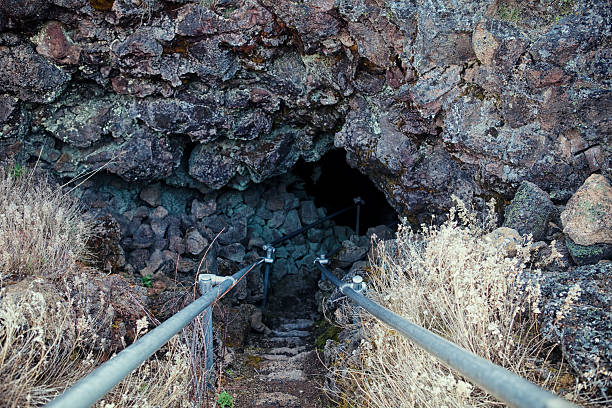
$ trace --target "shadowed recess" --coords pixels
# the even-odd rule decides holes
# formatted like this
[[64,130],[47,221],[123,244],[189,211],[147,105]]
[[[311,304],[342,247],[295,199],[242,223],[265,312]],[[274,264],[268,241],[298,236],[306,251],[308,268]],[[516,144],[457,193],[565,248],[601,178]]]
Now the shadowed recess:
[[[360,231],[365,232],[367,228],[379,225],[389,225],[397,222],[398,218],[397,214],[387,201],[384,195],[367,176],[360,173],[357,169],[351,168],[345,159],[345,151],[341,149],[334,149],[325,154],[317,163],[298,162],[294,171],[304,180],[307,193],[314,198],[317,207],[325,207],[329,214],[351,205],[355,197],[360,197],[367,203],[361,208]],[[355,228],[355,211],[350,211],[334,219],[334,223]]]

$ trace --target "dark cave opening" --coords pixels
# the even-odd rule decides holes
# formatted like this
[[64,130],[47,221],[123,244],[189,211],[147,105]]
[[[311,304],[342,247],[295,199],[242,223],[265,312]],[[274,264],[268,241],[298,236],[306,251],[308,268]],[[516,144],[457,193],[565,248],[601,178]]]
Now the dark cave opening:
[[[310,163],[300,160],[294,168],[295,173],[304,181],[306,193],[314,198],[316,206],[326,208],[329,214],[335,212],[352,205],[355,197],[361,197],[365,202],[361,209],[360,222],[360,233],[364,233],[368,228],[380,225],[388,225],[397,224],[398,216],[396,212],[387,201],[384,195],[367,176],[352,167],[346,162],[344,149],[335,149],[326,153],[318,162]],[[348,211],[335,218],[334,223],[355,229],[356,217],[355,211]]]

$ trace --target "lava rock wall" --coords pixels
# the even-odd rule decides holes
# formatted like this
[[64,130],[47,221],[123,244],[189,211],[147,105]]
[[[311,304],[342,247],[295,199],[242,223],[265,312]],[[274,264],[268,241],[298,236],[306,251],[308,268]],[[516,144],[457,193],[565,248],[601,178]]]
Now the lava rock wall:
[[227,186],[241,189],[289,170],[300,157],[313,162],[333,146],[345,148],[348,162],[369,176],[386,195],[390,203],[402,214],[436,212],[448,205],[451,192],[467,198],[510,197],[520,182],[527,179],[550,193],[553,199],[563,203],[593,171],[611,175],[610,135],[612,112],[612,9],[608,0],[546,0],[538,1],[482,0],[403,1],[389,0],[234,0],[172,1],[150,0],[0,0],[0,159],[36,157],[63,177],[102,167],[129,182],[164,182],[207,192]]
[[[277,177],[264,184],[255,184],[242,191],[231,189],[204,194],[192,189],[172,187],[162,183],[146,184],[125,183],[115,177],[98,177],[82,189],[81,200],[89,210],[89,214],[100,223],[100,231],[112,231],[107,243],[101,241],[99,232],[93,245],[97,251],[100,247],[114,249],[98,256],[101,262],[98,267],[109,272],[123,271],[128,274],[170,284],[175,280],[190,284],[198,273],[211,273],[225,276],[233,274],[240,268],[259,259],[265,254],[264,245],[327,216],[326,210],[317,206],[304,190],[302,180],[290,174],[281,178]],[[332,252],[355,233],[351,228],[328,221],[276,246],[275,261],[271,269],[270,281],[273,287],[283,283],[287,293],[305,290],[313,278],[319,278],[313,262],[318,255]],[[258,268],[233,291],[232,296],[241,301],[256,302],[263,300],[263,283],[262,268]]]

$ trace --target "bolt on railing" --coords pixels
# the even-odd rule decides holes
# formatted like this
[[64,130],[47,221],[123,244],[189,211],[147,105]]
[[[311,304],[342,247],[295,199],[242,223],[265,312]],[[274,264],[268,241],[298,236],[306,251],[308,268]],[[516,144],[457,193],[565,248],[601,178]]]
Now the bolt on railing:
[[200,297],[128,347],[96,369],[67,390],[61,395],[46,405],[47,408],[85,408],[95,403],[99,400],[123,379],[166,343],[176,334],[201,313],[206,310],[208,315],[206,344],[207,359],[206,364],[207,368],[212,367],[212,334],[211,305],[226,294],[230,290],[248,273],[258,265],[265,261],[263,257],[247,267],[243,268],[231,276],[223,277],[206,274],[199,276],[200,287],[209,289]]
[[441,337],[413,323],[369,299],[359,292],[362,288],[363,282],[359,279],[354,279],[352,284],[344,283],[324,267],[328,260],[324,256],[316,259],[314,264],[321,270],[323,279],[327,279],[339,288],[341,292],[371,314],[406,337],[425,350],[436,357],[449,367],[455,370],[495,397],[513,407],[524,408],[578,408],[574,404],[543,389],[523,378],[468,351]]

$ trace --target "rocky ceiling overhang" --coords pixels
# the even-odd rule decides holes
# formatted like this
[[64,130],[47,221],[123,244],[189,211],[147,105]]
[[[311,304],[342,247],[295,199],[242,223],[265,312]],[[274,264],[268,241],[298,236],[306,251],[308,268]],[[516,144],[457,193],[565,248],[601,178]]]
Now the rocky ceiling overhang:
[[24,159],[38,156],[61,176],[72,176],[101,167],[129,181],[156,181],[208,190],[228,185],[240,189],[286,171],[300,158],[314,162],[335,145],[347,151],[347,161],[371,178],[400,213],[435,212],[447,206],[452,193],[469,198],[510,197],[520,180],[530,180],[549,192],[554,200],[563,201],[593,172],[611,173],[612,69],[612,11],[607,0],[546,0],[534,3],[486,0],[398,1],[353,0],[275,1],[268,0],[140,1],[112,0],[0,0],[0,156]]

